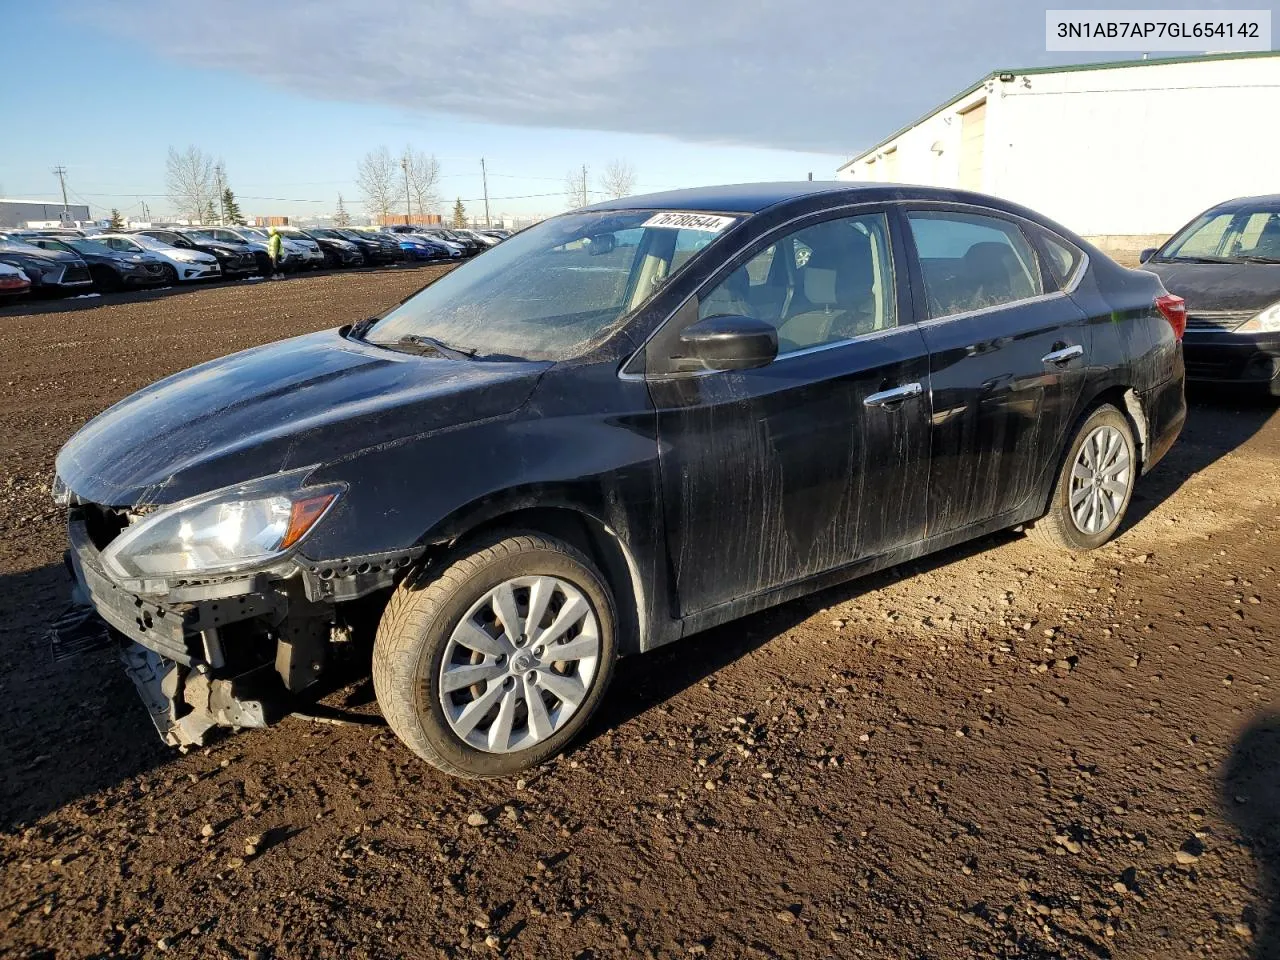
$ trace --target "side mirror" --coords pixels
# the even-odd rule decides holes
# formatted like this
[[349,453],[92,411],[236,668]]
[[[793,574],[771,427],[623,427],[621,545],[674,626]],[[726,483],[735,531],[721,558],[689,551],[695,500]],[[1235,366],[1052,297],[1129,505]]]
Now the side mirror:
[[613,234],[609,233],[589,237],[588,253],[592,256],[598,256],[610,253],[616,248],[616,241]]
[[1158,248],[1145,248],[1139,255],[1139,262],[1144,264],[1150,260],[1155,254]]
[[762,367],[773,361],[778,353],[777,330],[767,322],[739,315],[718,315],[697,321],[685,329],[680,337],[680,344],[687,356],[697,359],[707,368],[713,370],[742,370]]

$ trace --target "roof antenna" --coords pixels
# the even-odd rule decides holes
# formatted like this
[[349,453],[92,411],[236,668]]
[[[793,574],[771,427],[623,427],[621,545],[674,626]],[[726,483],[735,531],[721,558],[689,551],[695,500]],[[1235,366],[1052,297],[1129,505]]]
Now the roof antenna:
[[811,170],[808,174],[808,181],[812,182],[813,180],[813,174]]

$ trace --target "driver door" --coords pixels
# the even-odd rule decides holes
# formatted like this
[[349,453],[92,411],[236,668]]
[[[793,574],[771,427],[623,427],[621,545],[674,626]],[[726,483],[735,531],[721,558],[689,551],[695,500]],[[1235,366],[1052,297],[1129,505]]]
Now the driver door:
[[930,398],[927,349],[913,318],[905,286],[905,254],[885,209],[872,208],[855,216],[821,217],[757,241],[723,270],[670,321],[675,339],[683,326],[708,316],[737,313],[768,321],[778,329],[780,354],[771,364],[753,370],[664,372],[660,356],[650,354],[647,381],[657,414],[666,538],[682,617],[761,593],[912,543],[924,536]]

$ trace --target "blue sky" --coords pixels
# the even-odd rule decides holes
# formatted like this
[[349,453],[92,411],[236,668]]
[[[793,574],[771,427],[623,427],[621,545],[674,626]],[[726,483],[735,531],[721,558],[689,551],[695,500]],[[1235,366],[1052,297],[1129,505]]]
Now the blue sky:
[[[249,214],[331,212],[339,192],[357,209],[356,163],[365,152],[384,144],[396,153],[407,145],[434,154],[441,162],[440,195],[449,205],[460,196],[472,213],[482,208],[479,157],[487,157],[492,213],[545,214],[565,209],[565,172],[586,163],[592,180],[613,159],[627,160],[637,172],[637,192],[718,182],[832,177],[837,164],[996,67],[1073,62],[1087,57],[1044,52],[1044,9],[1020,0],[898,0],[893,4],[819,0],[798,4],[753,0],[652,0],[642,5],[579,0],[307,0],[212,0],[200,3],[135,3],[124,0],[13,4],[5,11],[0,60],[35,122],[8,125],[0,155],[0,196],[47,199],[57,196],[56,164],[66,165],[72,199],[91,203],[97,216],[113,205],[135,216],[144,198],[155,213],[166,211],[164,166],[167,147],[194,144],[225,161],[230,183]],[[1163,2],[1160,6],[1228,6]]]

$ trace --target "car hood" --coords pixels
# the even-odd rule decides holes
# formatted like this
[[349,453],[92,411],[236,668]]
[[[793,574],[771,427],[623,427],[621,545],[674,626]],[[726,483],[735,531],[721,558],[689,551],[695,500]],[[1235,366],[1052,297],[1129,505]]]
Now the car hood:
[[0,259],[6,256],[13,257],[26,258],[32,260],[65,263],[78,263],[83,261],[78,255],[62,250],[49,250],[44,248],[13,245],[6,245],[0,242]]
[[1142,268],[1158,275],[1169,292],[1184,298],[1189,313],[1194,314],[1200,311],[1231,311],[1260,310],[1280,300],[1280,264],[1242,263],[1168,263],[1148,262]]
[[390,445],[450,427],[512,413],[527,399],[549,362],[484,362],[415,356],[347,340],[335,329],[259,347],[206,363],[157,382],[112,407],[88,423],[64,445],[56,460],[58,477],[82,500],[115,506],[174,502],[203,492],[292,469],[337,461],[366,449]]

